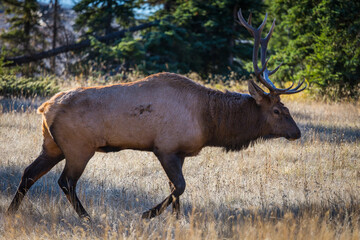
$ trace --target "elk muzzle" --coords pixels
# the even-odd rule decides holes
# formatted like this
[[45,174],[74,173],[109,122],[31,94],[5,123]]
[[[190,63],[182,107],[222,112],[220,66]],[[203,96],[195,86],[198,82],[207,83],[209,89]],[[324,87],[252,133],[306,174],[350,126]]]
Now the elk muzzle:
[[289,132],[286,137],[287,140],[292,141],[299,139],[301,136],[301,132],[297,125],[295,125],[295,127],[294,131]]

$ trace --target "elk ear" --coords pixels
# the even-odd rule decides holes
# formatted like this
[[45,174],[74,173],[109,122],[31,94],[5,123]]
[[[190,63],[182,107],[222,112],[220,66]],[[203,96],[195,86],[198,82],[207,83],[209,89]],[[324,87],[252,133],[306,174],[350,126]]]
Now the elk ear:
[[250,80],[248,82],[248,89],[251,96],[255,99],[257,104],[260,105],[262,101],[266,96],[267,95],[254,81]]

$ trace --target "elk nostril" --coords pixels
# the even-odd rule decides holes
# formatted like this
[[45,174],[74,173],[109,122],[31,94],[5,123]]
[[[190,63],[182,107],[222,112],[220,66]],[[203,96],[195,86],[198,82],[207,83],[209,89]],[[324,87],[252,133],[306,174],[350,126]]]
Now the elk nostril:
[[298,130],[294,132],[289,134],[288,135],[286,138],[291,141],[301,138],[301,132],[302,131]]

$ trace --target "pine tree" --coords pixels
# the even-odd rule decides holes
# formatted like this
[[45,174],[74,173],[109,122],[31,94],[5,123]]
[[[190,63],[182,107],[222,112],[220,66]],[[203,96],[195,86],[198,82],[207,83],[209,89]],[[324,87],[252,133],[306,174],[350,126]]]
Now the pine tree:
[[359,97],[360,77],[360,20],[358,16],[360,11],[360,1],[332,0],[320,0],[312,1],[308,0],[294,1],[277,0],[275,1],[269,1],[269,9],[279,24],[276,28],[271,44],[276,53],[272,62],[281,61],[285,63],[277,75],[280,78],[290,81],[294,79],[301,79],[305,77],[311,84],[313,90],[320,90],[320,94],[330,96],[334,98],[351,97]]
[[[133,15],[134,0],[81,0],[73,8],[78,15],[75,22],[75,30],[83,30],[85,36],[91,35],[96,36],[106,35],[116,30],[120,27],[124,28],[128,26],[133,20],[134,13]],[[117,27],[113,26],[117,24],[119,25]]]
[[[54,1],[51,0],[52,5],[53,9],[53,17],[52,36],[52,49],[55,49],[57,44],[58,32],[58,23],[60,19],[59,18],[59,5],[58,0],[54,0]],[[51,60],[51,67],[53,72],[55,73],[56,65],[56,58],[54,55]]]
[[92,39],[90,48],[84,51],[80,52],[81,57],[81,61],[77,63],[73,67],[75,71],[81,65],[82,72],[84,71],[84,67],[88,69],[90,68],[97,71],[109,72],[114,68],[115,68],[123,62],[121,58],[122,54],[117,51],[112,51],[119,42],[117,41],[109,42],[106,44],[102,44],[91,37],[108,35],[123,28],[129,27],[134,21],[134,0],[80,0],[73,8],[77,14],[74,29],[82,32],[81,38],[85,39],[90,38]]
[[39,20],[40,19],[39,12],[39,8],[38,4],[36,0],[2,0],[5,8],[5,13],[8,17],[7,18],[7,22],[10,23],[10,27],[7,31],[3,31],[0,36],[1,40],[7,47],[7,56],[11,56],[31,54],[33,52],[37,49],[43,46],[44,43],[42,35],[40,31]]
[[149,73],[164,70],[185,73],[191,71],[199,72],[204,78],[211,74],[228,74],[231,70],[242,74],[246,72],[243,67],[243,61],[251,59],[252,46],[248,44],[235,43],[236,40],[245,39],[249,38],[248,32],[236,23],[236,14],[240,7],[247,13],[250,9],[254,12],[262,12],[264,6],[261,1],[245,1],[227,0],[205,1],[197,0],[179,1],[172,1],[170,10],[160,9],[155,15],[163,19],[159,29],[150,29],[144,37],[144,43],[146,51],[148,55],[145,68]]

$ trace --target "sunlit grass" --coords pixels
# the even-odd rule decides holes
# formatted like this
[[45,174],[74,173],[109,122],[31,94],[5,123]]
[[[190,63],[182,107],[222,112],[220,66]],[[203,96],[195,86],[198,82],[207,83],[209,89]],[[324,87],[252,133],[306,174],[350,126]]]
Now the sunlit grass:
[[206,148],[196,157],[186,159],[184,169],[187,188],[181,198],[182,206],[180,219],[176,220],[172,215],[170,207],[163,215],[152,220],[141,220],[141,213],[164,199],[169,193],[168,180],[156,157],[151,153],[126,150],[118,153],[101,154],[97,153],[89,163],[78,185],[79,197],[93,219],[92,225],[80,221],[57,184],[64,162],[59,164],[32,187],[15,216],[6,216],[5,212],[15,192],[23,171],[37,156],[41,148],[41,117],[30,110],[24,113],[4,110],[0,117],[0,239],[154,239],[294,239],[360,239],[360,105],[345,103],[328,104],[311,101],[284,100],[301,129],[303,135],[301,140],[293,142],[282,139],[260,142],[243,151],[226,153],[218,148]]

